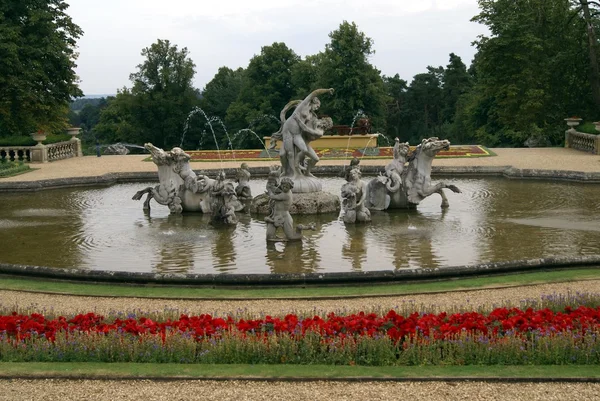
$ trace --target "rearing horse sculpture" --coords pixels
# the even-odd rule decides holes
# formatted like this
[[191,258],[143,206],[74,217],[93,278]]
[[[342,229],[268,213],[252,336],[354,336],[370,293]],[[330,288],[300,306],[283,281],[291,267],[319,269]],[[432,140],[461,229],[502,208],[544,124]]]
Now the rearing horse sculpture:
[[442,189],[446,188],[456,193],[461,193],[460,189],[454,185],[441,182],[434,185],[431,182],[432,159],[442,150],[447,150],[451,143],[447,140],[441,140],[436,137],[424,139],[407,160],[409,165],[405,166],[405,159],[409,144],[401,144],[397,139],[394,148],[394,160],[386,168],[386,174],[375,178],[368,183],[367,187],[368,193],[366,203],[367,208],[375,210],[384,210],[392,208],[414,208],[424,199],[434,193],[439,194],[442,198],[441,208],[446,208],[450,205]]

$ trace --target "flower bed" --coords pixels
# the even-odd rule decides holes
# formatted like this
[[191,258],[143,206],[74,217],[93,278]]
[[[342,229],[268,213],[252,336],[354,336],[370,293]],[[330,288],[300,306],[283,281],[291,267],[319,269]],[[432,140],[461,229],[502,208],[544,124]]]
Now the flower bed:
[[107,319],[95,313],[80,314],[69,319],[65,317],[48,318],[38,313],[26,314],[13,313],[0,316],[0,361],[93,361],[118,362],[233,363],[360,364],[364,365],[469,364],[600,364],[600,342],[598,338],[600,323],[600,307],[579,306],[556,311],[546,308],[541,309],[497,308],[488,313],[473,312],[449,313],[412,313],[405,316],[393,310],[384,314],[364,313],[304,317],[292,314],[281,317],[267,317],[256,319],[235,319],[231,316],[217,318],[207,314],[196,316],[181,315],[178,319],[155,320],[148,317],[134,317]]

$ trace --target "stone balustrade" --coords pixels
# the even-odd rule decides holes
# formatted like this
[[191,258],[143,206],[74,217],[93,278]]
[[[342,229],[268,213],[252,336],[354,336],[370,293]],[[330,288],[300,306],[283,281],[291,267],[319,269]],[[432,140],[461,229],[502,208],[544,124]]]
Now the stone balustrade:
[[[577,131],[575,127],[576,127],[582,119],[576,118],[569,118],[565,120],[571,129],[565,131],[565,148],[571,148],[595,154],[600,154],[600,135],[590,134]],[[600,131],[600,123],[594,123],[596,126],[596,130]]]
[[0,145],[0,162],[9,161],[22,161],[27,162],[31,161],[31,150],[35,147],[29,146],[4,146]]
[[47,151],[47,161],[53,161],[60,160],[78,156],[78,147],[80,151],[81,146],[79,140],[69,140],[71,141],[62,142],[46,145]]
[[589,134],[580,132],[573,130],[567,130],[567,137],[565,143],[565,147],[571,148],[593,153],[594,154],[600,154],[600,135]]
[[0,161],[12,161],[39,162],[43,163],[51,161],[55,161],[75,157],[83,157],[80,139],[74,138],[68,141],[60,142],[47,145],[40,144],[33,146],[0,146]]

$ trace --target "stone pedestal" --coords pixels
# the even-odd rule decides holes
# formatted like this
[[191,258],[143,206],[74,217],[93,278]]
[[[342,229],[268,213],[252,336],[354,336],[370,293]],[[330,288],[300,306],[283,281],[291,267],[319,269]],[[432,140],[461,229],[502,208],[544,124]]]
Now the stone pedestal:
[[48,153],[47,148],[44,144],[38,143],[37,145],[31,148],[30,152],[30,156],[31,162],[43,163],[47,163],[48,161]]

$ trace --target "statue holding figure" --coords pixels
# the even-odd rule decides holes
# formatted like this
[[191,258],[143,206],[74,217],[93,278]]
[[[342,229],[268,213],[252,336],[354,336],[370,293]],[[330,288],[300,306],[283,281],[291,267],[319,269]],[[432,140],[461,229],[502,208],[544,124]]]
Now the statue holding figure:
[[449,140],[441,140],[435,136],[424,140],[416,148],[411,155],[407,157],[409,148],[408,143],[400,143],[397,137],[394,147],[394,159],[385,167],[385,173],[371,180],[367,186],[367,194],[366,207],[372,210],[385,210],[391,208],[414,208],[425,198],[435,193],[439,194],[442,198],[441,208],[445,208],[449,206],[447,198],[443,191],[444,187],[456,193],[462,192],[454,185],[441,182],[434,185],[431,182],[431,174],[433,158],[441,151],[449,149],[450,144]]
[[236,210],[241,210],[241,204],[237,198],[236,195],[233,183],[225,181],[226,176],[224,171],[221,171],[217,176],[209,190],[211,197],[211,210],[213,221],[232,225],[237,224],[238,220],[235,214]]
[[167,152],[147,142],[144,146],[151,154],[153,162],[157,165],[160,184],[156,186],[146,188],[137,192],[132,198],[134,200],[140,200],[145,193],[147,195],[143,206],[144,210],[150,211],[150,202],[153,198],[159,204],[168,206],[172,214],[176,214],[186,211],[202,211],[200,205],[204,197],[199,191],[201,184],[189,164],[190,156],[179,147],[175,147],[170,151]]
[[[297,105],[295,101],[288,103],[282,112],[283,116],[291,106],[296,105],[292,115],[283,122],[280,131],[282,143],[279,154],[282,167],[282,176],[290,178],[295,182],[295,192],[321,192],[321,184],[312,174],[312,169],[320,159],[310,145],[310,142],[321,137],[328,125],[331,125],[331,119],[320,120],[316,113],[320,106],[320,99],[316,96],[327,93],[332,94],[335,90],[331,89],[316,89]],[[303,164],[306,158],[307,164]]]
[[357,162],[347,173],[346,176],[347,183],[342,186],[341,190],[343,214],[343,219],[344,223],[351,224],[358,222],[367,222],[371,221],[371,214],[365,203],[367,192],[367,186],[361,179],[361,172]]
[[236,181],[237,185],[235,188],[235,193],[237,197],[240,201],[248,200],[252,199],[251,189],[249,185],[251,174],[249,171],[249,167],[246,163],[242,163],[240,167],[236,173]]
[[[314,224],[306,226],[299,224],[295,227],[294,226],[292,217],[289,211],[293,201],[292,189],[294,188],[294,182],[288,177],[282,177],[277,188],[278,192],[274,192],[270,187],[268,190],[268,195],[271,201],[272,211],[270,215],[264,218],[267,225],[267,241],[293,241],[302,239],[302,231],[307,229],[314,230],[315,228]],[[276,234],[277,229],[281,227],[283,230],[285,238],[278,237]]]
[[[179,147],[174,147],[169,152],[148,143],[143,146],[150,152],[153,161],[158,168],[159,185],[144,188],[136,193],[131,199],[139,200],[146,195],[143,207],[145,211],[150,212],[150,202],[153,198],[159,204],[168,206],[171,213],[176,214],[184,212],[193,212],[212,213],[213,198],[213,185],[224,185],[202,174],[196,175],[189,164],[191,157]],[[229,203],[236,211],[242,210],[244,205],[238,201],[234,191],[233,196]],[[217,188],[216,192],[224,188]]]

